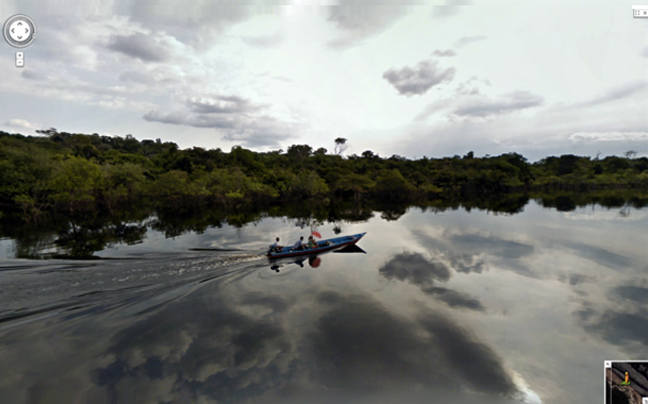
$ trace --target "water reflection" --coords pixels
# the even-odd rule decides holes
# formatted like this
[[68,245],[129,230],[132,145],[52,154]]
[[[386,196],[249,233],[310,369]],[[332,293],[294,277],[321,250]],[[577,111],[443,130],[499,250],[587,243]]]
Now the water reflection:
[[[345,233],[368,231],[361,243],[368,254],[326,254],[301,262],[318,270],[302,270],[293,262],[282,263],[280,275],[268,270],[268,259],[253,254],[255,248],[265,248],[268,238],[284,226],[283,240],[304,232],[284,219],[266,218],[253,225],[235,229],[227,226],[191,236],[189,243],[214,249],[188,252],[183,239],[176,240],[188,258],[181,264],[157,257],[147,260],[94,262],[92,269],[82,262],[72,271],[46,273],[41,264],[4,271],[0,283],[1,296],[11,303],[20,292],[25,303],[37,295],[39,302],[66,303],[66,311],[44,310],[46,317],[24,316],[21,320],[0,322],[0,361],[8,366],[0,367],[0,396],[7,402],[201,402],[256,403],[331,402],[412,403],[519,402],[568,403],[601,401],[604,359],[641,359],[648,356],[648,285],[645,244],[646,210],[638,209],[625,217],[598,207],[562,212],[531,202],[521,214],[495,216],[483,211],[438,211],[410,209],[396,221],[385,221],[378,214],[365,223],[343,223]],[[213,261],[234,247],[247,250],[247,259],[240,250],[230,265],[216,268]],[[84,292],[103,290],[79,299],[84,280],[90,282]],[[331,232],[340,222],[322,224],[321,232]],[[49,299],[52,288],[69,295]],[[105,277],[104,290],[96,280],[100,272]],[[181,278],[186,273],[199,274],[199,278]]]
[[300,267],[303,268],[306,261],[311,268],[318,268],[322,263],[322,256],[329,253],[344,254],[360,253],[365,254],[367,253],[356,244],[352,244],[338,250],[322,252],[322,253],[295,258],[288,258],[270,259],[271,265],[271,269],[279,274],[281,268],[288,265],[295,264]]
[[280,268],[289,265],[293,264],[298,266],[304,269],[304,264],[306,261],[311,268],[318,268],[321,263],[321,257],[314,255],[316,256],[311,256],[307,258],[303,258],[295,259],[296,258],[289,259],[285,259],[278,262],[277,260],[271,260],[273,261],[270,269],[278,273],[280,272]]
[[250,206],[225,211],[216,209],[192,209],[180,206],[172,210],[148,211],[144,208],[72,216],[43,214],[37,222],[24,222],[21,218],[10,215],[0,215],[0,238],[7,237],[15,241],[15,258],[65,258],[80,259],[97,258],[96,253],[120,244],[131,245],[145,241],[147,229],[162,233],[167,238],[175,238],[191,232],[201,235],[210,229],[219,229],[226,225],[241,228],[250,224],[258,224],[266,217],[286,217],[300,223],[323,225],[327,223],[334,225],[333,232],[340,235],[345,224],[370,221],[377,213],[385,222],[398,221],[414,206],[425,212],[439,213],[463,209],[467,212],[476,210],[513,215],[522,213],[532,199],[544,207],[554,208],[561,212],[571,212],[581,207],[598,205],[608,209],[618,209],[619,217],[630,218],[634,209],[641,209],[648,206],[648,196],[611,190],[591,193],[540,194],[536,195],[510,194],[489,198],[470,198],[465,195],[462,199],[424,201],[414,205],[392,202],[364,200],[351,202],[330,201],[318,203],[287,204],[273,207],[257,208]]
[[492,396],[511,397],[517,389],[498,356],[487,346],[442,313],[425,309],[411,318],[400,317],[378,302],[361,295],[344,295],[331,291],[319,292],[318,301],[323,305],[323,312],[318,317],[317,326],[311,336],[318,379],[325,387],[374,390],[379,386],[387,390],[405,390],[423,386],[433,391],[459,391],[466,389]]
[[[21,393],[26,401],[69,402],[76,400],[87,402],[271,402],[310,396],[328,402],[334,397],[350,401],[385,392],[404,394],[409,391],[424,391],[428,399],[445,394],[447,398],[470,391],[492,398],[512,398],[519,392],[510,371],[496,352],[472,333],[442,312],[423,308],[405,318],[366,293],[347,293],[302,282],[284,284],[299,291],[256,289],[262,285],[253,283],[234,292],[224,281],[208,282],[185,299],[174,297],[153,307],[149,300],[124,311],[110,312],[100,321],[96,317],[80,322],[58,321],[54,324],[34,324],[24,327],[19,335],[30,335],[28,343],[15,332],[5,332],[0,335],[4,348],[1,352],[3,362],[16,365],[3,368],[0,389],[3,397],[19,398]],[[56,342],[57,352],[51,352],[51,342]]]
[[435,297],[446,304],[451,307],[463,308],[472,310],[483,311],[484,308],[480,301],[471,296],[461,292],[437,285],[446,283],[450,277],[450,271],[446,265],[440,261],[427,259],[422,254],[416,253],[401,253],[393,257],[379,269],[379,273],[387,279],[396,279],[402,281],[407,281],[419,287],[424,293]]

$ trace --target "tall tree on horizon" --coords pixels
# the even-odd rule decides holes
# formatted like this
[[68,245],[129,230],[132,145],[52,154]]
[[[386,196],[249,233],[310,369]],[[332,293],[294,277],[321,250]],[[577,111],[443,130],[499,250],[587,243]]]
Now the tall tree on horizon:
[[347,140],[346,138],[339,137],[335,139],[335,149],[334,147],[335,154],[340,155],[348,148],[348,145],[346,144]]

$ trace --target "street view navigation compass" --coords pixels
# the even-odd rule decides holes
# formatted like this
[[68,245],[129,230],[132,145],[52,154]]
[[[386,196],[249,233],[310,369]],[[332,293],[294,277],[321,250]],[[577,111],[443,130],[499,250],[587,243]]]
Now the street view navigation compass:
[[[28,16],[19,14],[11,17],[5,22],[3,29],[3,35],[8,44],[16,48],[24,48],[30,45],[36,37],[36,28],[34,22]],[[24,67],[24,53],[21,51],[16,51],[16,67]]]

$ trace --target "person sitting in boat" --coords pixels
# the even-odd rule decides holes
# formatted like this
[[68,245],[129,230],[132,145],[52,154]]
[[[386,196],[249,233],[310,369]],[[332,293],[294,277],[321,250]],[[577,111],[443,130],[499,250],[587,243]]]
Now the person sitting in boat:
[[303,240],[303,236],[301,236],[299,240],[293,245],[292,249],[295,250],[302,250],[304,249]]
[[318,245],[315,241],[312,235],[310,235],[308,241],[308,248],[310,249],[317,248],[318,246]]
[[283,246],[279,245],[280,238],[278,237],[277,237],[275,242],[269,246],[271,251],[277,252],[281,252],[283,248]]

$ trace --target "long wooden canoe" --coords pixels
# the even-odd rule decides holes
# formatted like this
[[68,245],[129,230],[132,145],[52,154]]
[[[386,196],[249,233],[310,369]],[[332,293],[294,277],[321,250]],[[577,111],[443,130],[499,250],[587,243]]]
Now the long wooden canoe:
[[304,255],[312,255],[327,251],[336,250],[357,243],[366,233],[366,232],[358,234],[333,238],[319,241],[317,241],[318,248],[307,248],[306,243],[304,245],[304,249],[295,250],[291,247],[283,247],[280,251],[268,250],[267,256],[271,258],[277,258],[290,257]]

